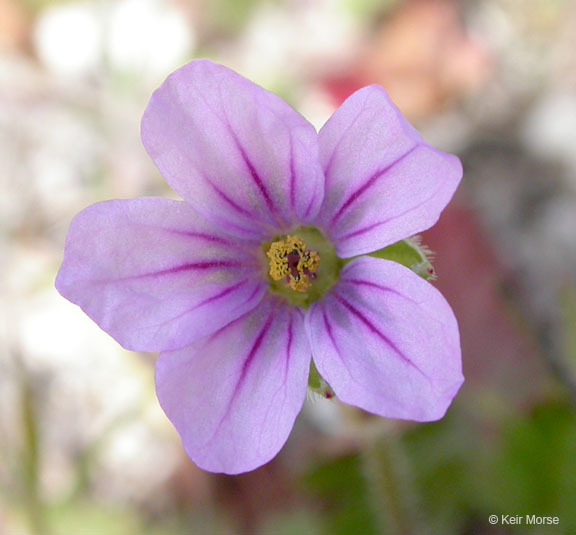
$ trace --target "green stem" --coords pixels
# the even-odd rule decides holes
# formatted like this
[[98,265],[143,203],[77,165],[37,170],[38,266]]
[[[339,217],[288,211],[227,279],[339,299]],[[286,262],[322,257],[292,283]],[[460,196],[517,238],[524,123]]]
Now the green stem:
[[17,363],[21,396],[20,405],[24,444],[21,455],[25,501],[31,530],[34,535],[47,535],[48,531],[44,508],[40,494],[39,484],[40,462],[39,433],[36,401],[33,389],[30,383],[30,377],[23,363],[18,359]]
[[384,435],[380,434],[367,439],[362,454],[363,466],[370,499],[377,524],[377,532],[393,535],[422,535],[427,531],[424,527],[419,514],[415,494],[413,490],[409,463],[396,437],[391,434]]

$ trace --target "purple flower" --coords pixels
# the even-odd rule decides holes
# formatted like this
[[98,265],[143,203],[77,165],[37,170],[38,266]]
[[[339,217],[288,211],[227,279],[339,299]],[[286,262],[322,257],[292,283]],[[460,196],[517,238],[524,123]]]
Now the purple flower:
[[152,97],[142,121],[142,142],[164,177],[186,202],[152,198],[103,202],[85,209],[72,222],[56,286],[62,295],[80,306],[96,323],[127,349],[160,353],[156,374],[157,392],[162,407],[179,432],[188,455],[203,469],[234,474],[254,469],[273,458],[285,442],[305,399],[311,360],[341,401],[388,418],[427,421],[441,419],[463,381],[458,328],[451,308],[435,288],[403,265],[369,255],[432,226],[454,193],[463,172],[459,159],[428,146],[378,86],[369,86],[353,94],[318,132],[285,102],[228,69],[207,61],[193,61],[171,75]]

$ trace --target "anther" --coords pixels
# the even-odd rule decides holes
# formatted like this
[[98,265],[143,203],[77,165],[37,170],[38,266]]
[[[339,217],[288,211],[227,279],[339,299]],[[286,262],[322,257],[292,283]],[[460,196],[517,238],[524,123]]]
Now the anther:
[[304,293],[311,285],[310,280],[315,278],[320,259],[318,253],[314,251],[309,251],[305,242],[296,236],[287,236],[285,240],[273,242],[266,254],[269,259],[269,273],[271,278],[276,281],[285,280],[287,287],[295,291]]

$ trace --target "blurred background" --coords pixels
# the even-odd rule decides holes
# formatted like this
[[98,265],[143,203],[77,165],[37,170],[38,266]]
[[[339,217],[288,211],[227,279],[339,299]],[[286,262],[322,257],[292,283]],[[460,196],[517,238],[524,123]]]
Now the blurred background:
[[[568,0],[0,0],[0,535],[225,535],[534,534],[576,534],[576,3]],[[197,56],[221,62],[285,98],[318,128],[352,91],[371,83],[381,84],[430,143],[461,156],[465,170],[464,182],[438,224],[422,236],[436,255],[437,286],[452,304],[460,323],[466,382],[444,420],[426,425],[386,421],[311,395],[287,444],[275,460],[256,471],[236,477],[204,473],[186,458],[178,437],[158,406],[153,386],[154,355],[126,352],[53,288],[70,219],[84,207],[102,200],[150,195],[173,196],[139,143],[139,122],[149,96],[170,72]],[[560,525],[534,527],[489,525],[489,514],[558,516]]]

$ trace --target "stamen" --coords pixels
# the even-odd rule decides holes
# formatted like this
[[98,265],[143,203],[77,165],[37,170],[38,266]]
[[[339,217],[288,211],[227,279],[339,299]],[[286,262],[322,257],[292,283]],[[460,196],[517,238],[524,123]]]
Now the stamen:
[[269,273],[271,278],[276,281],[285,279],[288,287],[295,291],[304,293],[311,285],[310,280],[315,278],[315,272],[317,271],[320,260],[318,253],[314,251],[309,251],[305,242],[296,236],[286,236],[285,240],[273,242],[266,254],[269,259]]

